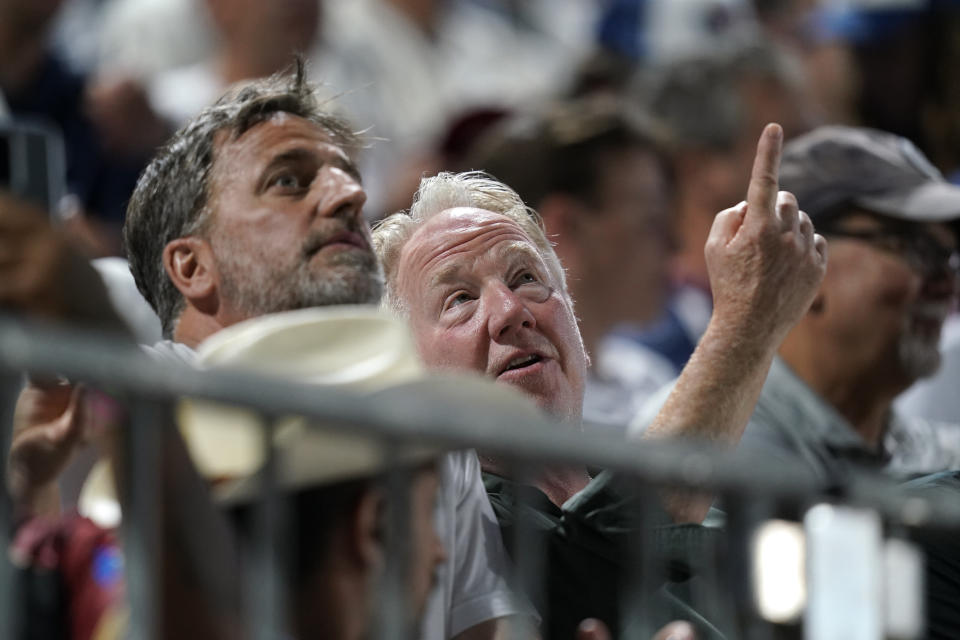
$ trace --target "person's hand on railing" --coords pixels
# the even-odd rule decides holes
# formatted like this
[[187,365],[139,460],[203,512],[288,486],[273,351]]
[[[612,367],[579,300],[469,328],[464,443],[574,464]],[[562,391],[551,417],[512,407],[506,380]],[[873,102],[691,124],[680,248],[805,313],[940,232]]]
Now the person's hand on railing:
[[[589,618],[582,621],[577,629],[576,640],[611,640],[611,635],[608,628],[602,621],[593,618]],[[692,627],[688,622],[676,621],[665,626],[656,633],[652,640],[696,640],[696,635]]]
[[696,635],[692,626],[688,622],[680,621],[675,621],[667,625],[657,632],[652,640],[696,640]]

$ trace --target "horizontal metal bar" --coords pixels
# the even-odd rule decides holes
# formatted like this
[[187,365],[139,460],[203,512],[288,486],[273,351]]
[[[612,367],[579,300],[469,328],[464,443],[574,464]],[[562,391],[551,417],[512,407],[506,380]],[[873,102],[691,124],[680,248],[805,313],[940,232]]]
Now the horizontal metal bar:
[[[347,390],[308,385],[234,371],[200,371],[185,365],[151,359],[139,348],[116,337],[68,328],[31,324],[9,317],[0,317],[0,369],[62,375],[112,391],[160,399],[190,396],[250,407],[270,415],[303,415],[323,423],[325,427],[381,438],[428,441],[451,448],[471,448],[533,460],[583,463],[593,466],[630,472],[647,483],[694,487],[800,501],[823,493],[825,486],[800,465],[778,460],[775,465],[757,457],[687,442],[624,441],[620,436],[582,433],[544,417],[518,416],[506,424],[495,423],[486,415],[462,410],[453,400],[425,403],[420,397],[391,397],[390,403],[378,402]],[[960,528],[960,506],[942,498],[908,498],[891,489],[892,483],[853,474],[843,497],[877,509],[883,514],[915,525],[934,524]]]

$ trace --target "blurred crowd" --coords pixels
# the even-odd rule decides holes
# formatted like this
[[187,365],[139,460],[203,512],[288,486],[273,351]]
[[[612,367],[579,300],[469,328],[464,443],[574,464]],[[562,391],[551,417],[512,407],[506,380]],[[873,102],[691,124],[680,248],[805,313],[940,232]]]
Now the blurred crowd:
[[[54,126],[64,138],[67,195],[46,215],[0,191],[0,308],[119,332],[159,361],[200,368],[231,367],[365,393],[388,405],[397,385],[430,403],[446,392],[467,410],[497,423],[524,420],[532,406],[475,378],[442,380],[448,372],[471,372],[518,389],[554,420],[602,438],[687,440],[801,468],[830,492],[867,473],[890,481],[891,490],[954,494],[960,486],[960,252],[960,2],[946,0],[44,0],[0,0],[0,121],[32,121]],[[405,623],[426,638],[498,638],[508,623],[526,637],[595,638],[631,633],[620,607],[638,531],[656,529],[655,557],[675,569],[643,600],[646,638],[739,638],[726,613],[691,598],[705,549],[725,535],[723,501],[677,488],[638,495],[623,475],[572,464],[519,473],[496,455],[431,450],[406,462],[410,537]],[[122,437],[131,413],[116,396],[63,380],[29,379],[19,397],[6,476],[16,512],[16,565],[62,571],[66,605],[47,606],[48,637],[112,638],[124,628],[122,560],[115,533],[127,508]],[[298,517],[289,534],[300,559],[286,578],[290,638],[372,638],[389,542],[382,517],[392,499],[371,446],[291,430],[278,442],[292,471],[280,481]],[[237,434],[237,416],[196,412],[196,424],[164,435],[161,479],[166,637],[239,637],[245,567],[237,560],[251,525],[258,454],[240,449],[259,438]],[[942,539],[916,541],[928,556],[926,638],[960,635],[960,547]],[[523,521],[544,541],[546,588],[508,586],[515,528]],[[47,589],[35,574],[28,589]]]

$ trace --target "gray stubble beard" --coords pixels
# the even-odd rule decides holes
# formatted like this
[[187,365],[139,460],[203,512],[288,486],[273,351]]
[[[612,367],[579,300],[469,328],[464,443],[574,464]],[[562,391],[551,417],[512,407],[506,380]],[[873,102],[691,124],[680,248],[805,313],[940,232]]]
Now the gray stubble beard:
[[332,257],[324,266],[322,273],[308,261],[301,261],[289,274],[265,263],[253,265],[250,260],[233,260],[234,253],[227,253],[220,261],[222,295],[238,310],[251,317],[271,313],[323,306],[353,304],[378,304],[383,291],[384,277],[378,261],[372,252],[350,251]]

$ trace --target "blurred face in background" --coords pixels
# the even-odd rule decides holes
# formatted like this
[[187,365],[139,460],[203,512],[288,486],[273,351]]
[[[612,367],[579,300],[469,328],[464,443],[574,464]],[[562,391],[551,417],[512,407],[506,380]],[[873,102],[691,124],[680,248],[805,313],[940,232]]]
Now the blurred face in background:
[[669,261],[675,247],[670,212],[670,187],[662,165],[656,155],[645,149],[634,147],[609,153],[603,161],[592,201],[583,203],[585,210],[576,219],[574,233],[560,239],[560,243],[576,243],[579,247],[576,263],[570,262],[570,285],[579,310],[586,315],[586,305],[596,306],[609,323],[626,322],[643,323],[653,320],[663,307],[668,283]]
[[257,55],[269,59],[285,59],[289,62],[293,53],[299,51],[304,52],[308,51],[319,32],[321,17],[321,0],[207,0],[208,9],[215,25],[224,38],[246,48],[251,55]]
[[825,234],[830,243],[830,264],[821,290],[823,295],[822,326],[826,338],[851,361],[865,368],[876,368],[907,385],[936,371],[940,361],[939,342],[941,327],[955,301],[957,288],[956,265],[957,237],[950,228],[942,224],[901,223],[865,212],[857,212],[831,223]]

